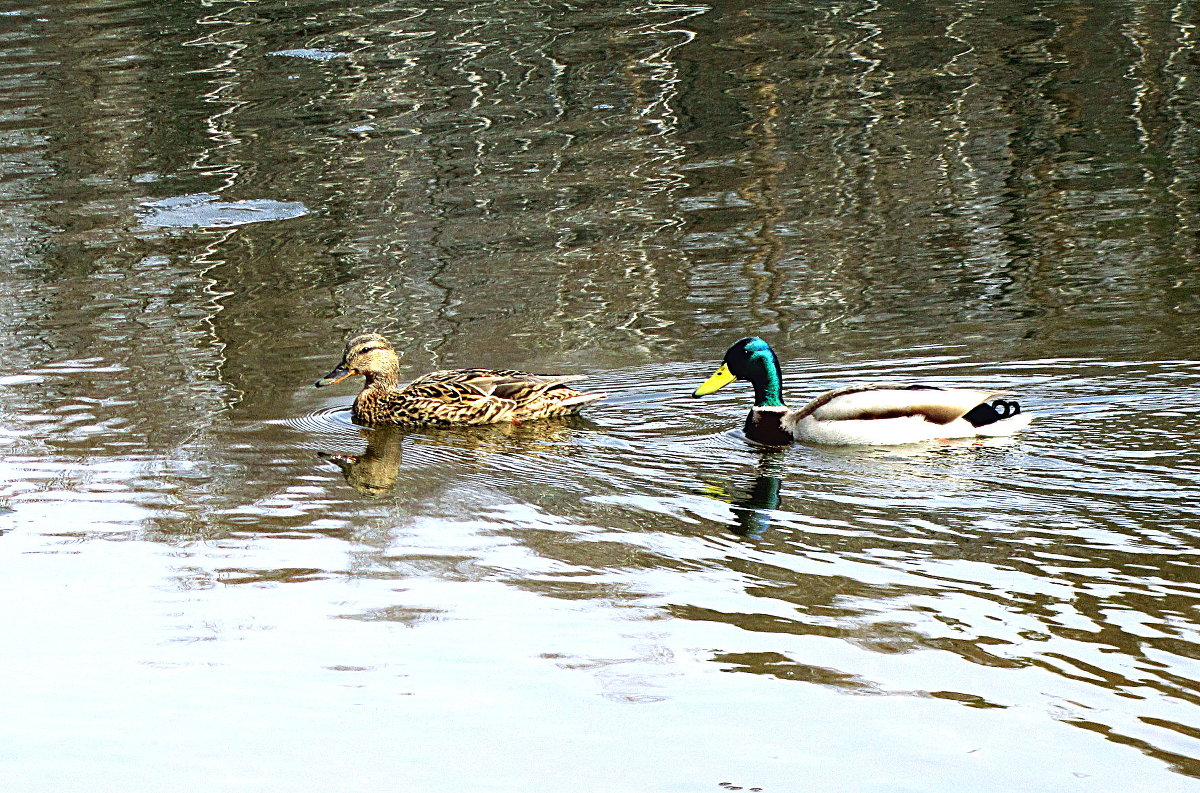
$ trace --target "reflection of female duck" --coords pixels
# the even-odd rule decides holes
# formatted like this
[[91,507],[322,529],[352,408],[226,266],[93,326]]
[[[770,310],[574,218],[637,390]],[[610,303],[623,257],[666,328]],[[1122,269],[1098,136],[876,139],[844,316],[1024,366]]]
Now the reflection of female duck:
[[794,440],[843,445],[882,445],[905,444],[936,439],[1011,435],[1028,425],[1031,419],[1015,401],[993,399],[1000,392],[918,385],[888,384],[864,384],[828,391],[797,410],[789,410],[782,401],[782,379],[779,361],[768,343],[757,337],[746,337],[731,345],[720,368],[692,394],[697,397],[709,394],[738,379],[751,381],[755,390],[755,404],[747,418],[744,430],[749,439],[768,445],[786,445]]
[[370,333],[357,336],[348,342],[341,362],[326,376],[315,383],[317,387],[331,385],[354,375],[364,375],[366,383],[354,401],[352,416],[357,423],[371,425],[472,425],[525,421],[576,413],[583,405],[605,397],[603,393],[582,393],[567,386],[567,382],[581,379],[581,375],[545,376],[510,370],[469,369],[436,371],[425,375],[404,387],[399,381],[399,361],[396,351],[382,335]]
[[402,458],[402,441],[405,433],[397,428],[382,427],[368,432],[366,449],[360,455],[348,455],[325,452],[318,452],[318,456],[335,464],[340,468],[347,483],[355,490],[365,496],[374,497],[382,495],[392,489],[397,481]]
[[448,427],[422,431],[412,431],[404,428],[384,426],[359,430],[367,439],[366,449],[360,454],[318,452],[319,457],[338,466],[348,484],[359,493],[371,497],[382,495],[394,487],[401,476],[402,443],[409,443],[410,459],[416,469],[432,464],[441,467],[460,450],[469,452],[473,464],[480,462],[489,455],[498,453],[528,455],[562,454],[572,435],[588,425],[587,421],[578,417],[568,422],[544,422],[528,424],[505,423],[473,428]]

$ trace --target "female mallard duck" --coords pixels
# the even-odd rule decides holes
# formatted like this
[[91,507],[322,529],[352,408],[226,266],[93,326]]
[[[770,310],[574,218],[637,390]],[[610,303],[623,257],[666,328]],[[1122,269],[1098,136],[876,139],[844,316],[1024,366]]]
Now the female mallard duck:
[[746,337],[733,344],[725,354],[722,366],[692,394],[697,398],[714,392],[737,379],[750,381],[755,388],[755,404],[747,418],[744,430],[749,439],[768,445],[785,445],[795,440],[838,445],[895,445],[950,438],[1011,435],[1028,425],[1032,418],[1014,401],[992,398],[1003,392],[887,383],[848,386],[823,393],[799,410],[789,410],[782,400],[782,379],[779,361],[768,343],[757,337]]
[[434,371],[405,386],[399,383],[399,361],[396,351],[382,335],[370,333],[357,336],[347,343],[342,360],[330,373],[314,383],[318,387],[331,385],[354,375],[363,375],[367,381],[353,403],[352,418],[357,423],[371,425],[472,425],[526,421],[575,413],[581,406],[604,397],[603,393],[582,393],[564,385],[584,376],[542,376],[511,370],[468,369]]

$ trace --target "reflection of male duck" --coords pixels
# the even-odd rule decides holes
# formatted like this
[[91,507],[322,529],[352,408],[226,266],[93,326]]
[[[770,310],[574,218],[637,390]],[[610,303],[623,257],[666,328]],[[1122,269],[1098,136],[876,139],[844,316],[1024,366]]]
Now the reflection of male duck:
[[731,503],[731,511],[738,528],[733,530],[739,535],[755,538],[761,537],[770,526],[771,518],[770,511],[778,509],[781,503],[780,491],[782,480],[779,476],[760,474],[747,495]]
[[705,488],[703,492],[729,504],[735,526],[734,534],[759,539],[771,525],[771,511],[778,509],[781,503],[782,465],[780,460],[774,459],[779,455],[767,455],[762,458],[753,485],[738,498],[730,487],[714,485]]

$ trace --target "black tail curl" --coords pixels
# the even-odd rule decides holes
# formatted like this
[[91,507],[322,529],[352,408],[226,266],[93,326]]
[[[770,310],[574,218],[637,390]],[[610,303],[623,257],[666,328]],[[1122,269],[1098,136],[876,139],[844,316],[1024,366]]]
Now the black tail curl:
[[966,413],[963,418],[975,427],[985,426],[1021,413],[1020,404],[1014,400],[996,399],[989,403],[981,403]]

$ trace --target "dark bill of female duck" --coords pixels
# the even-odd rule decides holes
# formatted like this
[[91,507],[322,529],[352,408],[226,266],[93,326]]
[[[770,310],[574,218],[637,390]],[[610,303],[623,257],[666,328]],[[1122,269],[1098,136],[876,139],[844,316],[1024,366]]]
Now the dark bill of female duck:
[[753,441],[768,445],[785,445],[795,440],[838,445],[898,445],[938,439],[1011,435],[1027,426],[1033,418],[1015,400],[997,399],[1004,391],[951,388],[920,384],[874,383],[848,386],[825,392],[798,410],[788,410],[782,398],[782,375],[779,361],[770,345],[759,337],[746,337],[735,342],[727,351],[723,362],[713,375],[693,392],[694,398],[708,395],[739,379],[749,381],[755,390],[755,401],[744,426],[745,435]]
[[349,368],[344,360],[323,377],[317,380],[314,384],[315,387],[323,387],[336,384],[348,378],[356,375],[357,373]]

